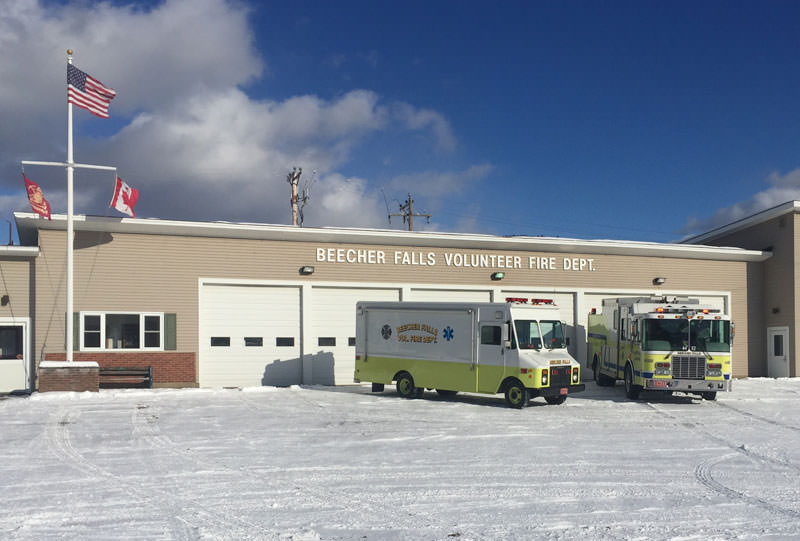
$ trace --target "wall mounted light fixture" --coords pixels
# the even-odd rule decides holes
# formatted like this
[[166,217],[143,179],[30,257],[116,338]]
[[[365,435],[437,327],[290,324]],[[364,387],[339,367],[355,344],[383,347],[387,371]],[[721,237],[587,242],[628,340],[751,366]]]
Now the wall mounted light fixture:
[[662,285],[666,282],[666,278],[662,277],[655,277],[652,282],[654,286],[655,285]]
[[491,274],[491,279],[497,281],[497,280],[501,280],[504,278],[505,274],[504,272],[495,272]]
[[309,275],[314,274],[315,270],[314,266],[303,266],[299,269],[299,273],[302,275]]

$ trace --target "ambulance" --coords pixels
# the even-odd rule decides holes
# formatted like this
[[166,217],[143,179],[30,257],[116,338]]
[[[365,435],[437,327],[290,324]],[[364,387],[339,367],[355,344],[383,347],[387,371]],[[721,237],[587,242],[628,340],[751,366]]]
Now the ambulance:
[[354,378],[356,382],[372,382],[372,392],[382,392],[387,384],[395,383],[398,395],[408,398],[422,397],[426,389],[435,390],[440,396],[451,396],[459,392],[468,392],[492,394],[503,393],[507,404],[514,408],[522,408],[534,397],[543,397],[548,404],[562,404],[568,395],[586,389],[580,378],[580,365],[567,351],[568,342],[558,309],[550,299],[508,298],[506,303],[360,302],[356,305],[356,349]]
[[718,391],[732,391],[732,367],[731,348],[734,330],[730,317],[711,305],[701,303],[698,298],[657,296],[603,299],[600,313],[594,307],[588,317],[588,354],[597,384],[601,386],[613,386],[617,380],[624,380],[626,397],[637,400],[641,391],[655,390],[669,392],[677,391],[698,395],[707,400],[715,400]]

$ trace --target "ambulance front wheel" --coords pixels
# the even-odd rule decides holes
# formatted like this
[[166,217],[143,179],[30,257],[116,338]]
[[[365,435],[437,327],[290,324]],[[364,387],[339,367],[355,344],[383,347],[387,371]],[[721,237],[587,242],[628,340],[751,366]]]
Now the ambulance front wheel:
[[399,395],[405,398],[417,398],[422,396],[424,389],[415,387],[413,378],[408,372],[403,372],[398,377],[396,387]]
[[508,405],[513,408],[519,409],[525,406],[528,402],[529,398],[528,391],[522,383],[518,381],[513,381],[506,384],[505,395],[505,399]]
[[638,399],[641,390],[641,386],[634,385],[633,380],[633,373],[632,368],[630,364],[628,364],[625,369],[624,380],[625,386],[625,390],[627,398],[634,400]]
[[714,391],[707,391],[709,392],[704,392],[700,393],[703,399],[708,401],[712,401],[716,400],[717,393]]

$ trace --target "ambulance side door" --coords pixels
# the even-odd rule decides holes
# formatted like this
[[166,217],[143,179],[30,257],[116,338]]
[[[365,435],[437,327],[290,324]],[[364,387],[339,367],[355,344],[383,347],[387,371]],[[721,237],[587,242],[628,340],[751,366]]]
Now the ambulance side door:
[[477,374],[477,391],[493,393],[497,390],[504,376],[505,360],[505,352],[502,339],[503,335],[502,329],[505,323],[502,317],[502,312],[498,312],[499,318],[492,314],[491,319],[482,317],[478,325],[478,357],[476,369]]

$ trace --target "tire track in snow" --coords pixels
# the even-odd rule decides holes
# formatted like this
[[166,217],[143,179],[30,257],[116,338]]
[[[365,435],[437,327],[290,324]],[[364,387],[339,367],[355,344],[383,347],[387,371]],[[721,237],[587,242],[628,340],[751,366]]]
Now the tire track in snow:
[[727,404],[715,401],[713,402],[716,406],[725,408],[750,418],[778,427],[800,432],[800,427],[783,423],[737,408]]
[[53,414],[45,430],[49,448],[67,463],[78,470],[95,477],[101,477],[111,481],[144,505],[161,512],[165,509],[172,509],[170,527],[176,539],[193,539],[203,532],[203,527],[216,532],[235,532],[237,538],[261,538],[268,532],[257,525],[240,519],[232,519],[221,515],[216,511],[185,497],[179,500],[175,493],[134,482],[94,463],[84,457],[71,443],[68,426],[74,423],[80,416],[80,410]]
[[[178,445],[167,436],[163,435],[156,423],[149,423],[141,417],[147,415],[158,418],[156,413],[144,413],[145,408],[138,408],[133,415],[134,427],[150,444],[168,449],[175,457],[182,457],[199,467],[221,469],[238,475],[255,484],[257,488],[263,488],[259,481],[273,482],[273,478],[268,473],[247,469],[233,468],[212,459],[202,458]],[[346,510],[355,511],[366,516],[378,514],[382,516],[396,515],[400,519],[406,518],[416,524],[420,520],[426,520],[429,524],[437,522],[437,517],[431,513],[418,510],[405,516],[398,513],[398,508],[381,499],[365,498],[363,493],[353,493],[348,497]],[[308,483],[296,485],[301,487],[306,500],[313,499],[315,504],[322,508],[330,507],[330,502],[341,498],[341,493],[334,489],[330,489]],[[317,417],[323,417],[332,423],[341,424],[349,419],[331,415],[325,405],[308,398],[303,393],[292,388],[300,400],[312,408]],[[266,408],[241,391],[237,397],[243,405],[252,411],[263,413]],[[446,524],[441,524],[442,529],[447,528]],[[279,471],[286,471],[284,467]]]
[[725,438],[699,429],[698,425],[688,423],[672,414],[650,403],[645,405],[673,421],[673,424],[684,429],[698,432],[704,437],[757,461],[768,463],[800,472],[800,466],[793,463],[760,453],[742,444],[738,444]]
[[729,453],[720,457],[712,457],[700,463],[695,469],[694,473],[695,477],[700,483],[716,492],[732,499],[738,499],[765,510],[785,515],[795,519],[800,519],[800,512],[779,506],[760,498],[749,495],[741,491],[735,489],[716,480],[713,476],[713,470],[716,465],[737,456],[736,453]]
[[718,464],[735,457],[740,454],[763,464],[800,471],[800,467],[787,461],[783,461],[757,452],[743,445],[738,445],[731,441],[719,436],[701,430],[695,425],[690,425],[674,415],[650,403],[645,403],[648,407],[671,420],[675,425],[684,429],[698,432],[704,437],[729,448],[736,452],[710,458],[703,461],[695,467],[694,474],[697,481],[716,492],[731,499],[738,499],[765,510],[794,518],[800,518],[800,512],[777,505],[758,497],[752,496],[723,483],[714,478],[713,469]]

